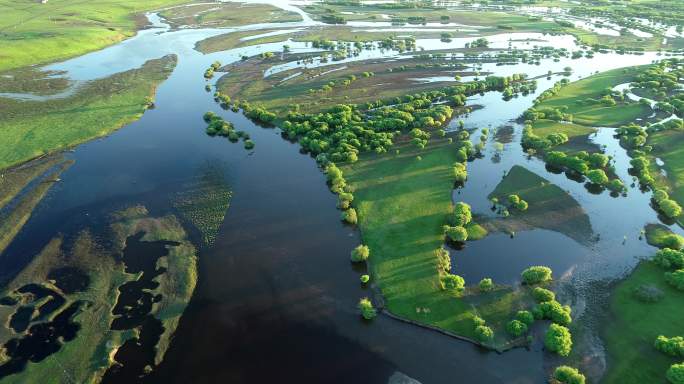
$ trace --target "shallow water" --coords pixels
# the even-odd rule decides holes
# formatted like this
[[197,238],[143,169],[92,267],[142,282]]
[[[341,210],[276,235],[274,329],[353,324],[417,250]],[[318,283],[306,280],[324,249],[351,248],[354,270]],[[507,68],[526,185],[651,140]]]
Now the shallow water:
[[[101,224],[109,213],[128,204],[144,204],[155,214],[172,212],[171,197],[210,165],[220,165],[233,192],[231,206],[213,247],[200,251],[198,288],[181,321],[166,358],[147,380],[151,382],[269,382],[286,381],[348,383],[385,383],[397,370],[426,384],[453,381],[455,367],[460,381],[484,383],[537,383],[545,380],[544,355],[537,345],[530,350],[518,349],[500,355],[445,336],[382,316],[369,323],[360,320],[355,308],[358,297],[372,294],[358,284],[358,272],[348,262],[349,251],[360,242],[357,231],[340,223],[334,196],[326,188],[324,177],[310,157],[300,154],[297,145],[282,140],[277,129],[259,127],[239,114],[221,110],[204,89],[203,70],[216,59],[229,64],[245,54],[282,50],[282,43],[264,44],[204,56],[193,49],[195,41],[229,31],[224,29],[169,31],[158,18],[153,27],[118,45],[49,67],[67,71],[74,80],[89,80],[136,67],[149,59],[176,52],[180,62],[170,78],[159,87],[154,109],[135,122],[108,137],[84,144],[68,155],[76,161],[45,198],[20,234],[0,259],[0,269],[7,276],[17,272],[57,233],[75,233],[85,226]],[[612,197],[606,192],[592,195],[583,184],[547,171],[543,163],[524,154],[519,144],[521,126],[514,121],[538,94],[562,77],[540,78],[537,93],[504,101],[496,92],[470,98],[470,103],[485,106],[464,118],[468,129],[514,125],[514,138],[497,157],[494,142],[489,140],[483,158],[469,164],[469,179],[464,188],[454,191],[454,199],[468,202],[476,213],[491,214],[486,196],[513,165],[520,164],[565,189],[584,207],[600,240],[588,248],[559,233],[541,230],[518,233],[513,239],[498,233],[453,252],[455,270],[472,283],[486,276],[503,283],[515,282],[522,268],[534,264],[549,264],[556,273],[585,281],[619,276],[653,250],[637,237],[644,223],[659,221],[656,214],[648,205],[650,195],[630,186],[627,197]],[[572,81],[606,69],[648,63],[656,57],[654,52],[639,56],[598,53],[594,59],[544,60],[540,66],[525,64],[505,66],[483,63],[481,71],[504,75],[525,72],[532,77],[573,67]],[[257,148],[251,153],[225,139],[207,137],[201,116],[208,110],[215,111],[251,136]],[[493,47],[549,45],[576,49],[571,37],[534,34],[505,34],[489,37]],[[626,177],[628,158],[608,129],[601,129],[592,141],[607,146],[607,153],[614,154],[619,175]],[[420,39],[417,45],[429,49],[460,48],[475,37],[443,43],[436,39]],[[408,58],[394,51],[364,50],[359,58]],[[126,358],[135,360],[134,369],[150,359],[131,345],[123,349]],[[300,43],[288,43],[296,52],[315,51]],[[233,29],[244,30],[274,28],[273,23]],[[292,62],[269,73],[297,67]],[[312,24],[307,21],[286,24],[299,27]],[[547,42],[510,41],[541,38]],[[151,324],[149,336],[154,338],[155,326]]]

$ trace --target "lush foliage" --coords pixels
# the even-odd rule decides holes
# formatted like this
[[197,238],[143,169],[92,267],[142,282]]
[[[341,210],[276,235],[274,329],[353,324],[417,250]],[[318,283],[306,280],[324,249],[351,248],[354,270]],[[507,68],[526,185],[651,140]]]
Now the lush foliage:
[[554,370],[553,377],[554,379],[563,384],[585,384],[585,377],[575,368],[563,365],[558,367]]
[[572,339],[570,331],[566,327],[553,323],[550,326],[545,336],[544,343],[545,347],[550,351],[555,352],[561,356],[567,356],[570,354],[572,347]]
[[522,281],[526,284],[536,284],[552,280],[552,271],[550,268],[543,266],[533,266],[524,270],[521,274]]

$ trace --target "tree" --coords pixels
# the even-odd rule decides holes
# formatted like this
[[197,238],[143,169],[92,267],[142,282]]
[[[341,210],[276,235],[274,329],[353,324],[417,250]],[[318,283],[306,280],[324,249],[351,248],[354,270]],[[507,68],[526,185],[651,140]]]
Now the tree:
[[677,202],[673,200],[667,199],[659,202],[659,207],[662,212],[667,216],[671,218],[677,217],[682,213],[682,209]]
[[605,155],[600,153],[593,153],[589,155],[589,162],[592,168],[598,169],[599,168],[603,168],[607,166],[609,158]]
[[342,220],[348,223],[353,225],[357,224],[358,220],[356,212],[354,208],[350,208],[342,212]]
[[680,336],[677,336],[670,338],[661,335],[657,337],[654,346],[657,350],[666,354],[673,357],[680,357],[684,356],[684,338]]
[[607,184],[609,180],[606,174],[603,170],[599,169],[593,169],[588,171],[586,175],[589,180],[594,184],[599,185],[603,185]]
[[679,290],[684,290],[684,269],[679,269],[673,272],[665,272],[665,281],[674,287]]
[[365,297],[361,298],[358,304],[358,307],[360,311],[363,318],[367,320],[370,320],[377,316],[377,312],[369,298]]
[[571,308],[568,306],[563,306],[558,302],[554,300],[550,301],[546,301],[539,304],[533,308],[533,313],[537,319],[549,319],[553,322],[562,325],[568,325],[572,322],[571,313]]
[[575,368],[563,365],[556,368],[553,375],[553,378],[561,383],[566,384],[585,384],[585,377]]
[[521,274],[522,281],[526,284],[537,284],[543,282],[550,281],[552,278],[552,271],[550,268],[543,266],[533,266],[524,270]]
[[456,182],[461,182],[461,183],[466,181],[468,175],[466,167],[466,165],[462,163],[455,163],[453,168],[453,172],[454,176]]
[[454,207],[453,220],[453,224],[457,226],[464,226],[470,223],[472,219],[471,207],[467,204],[462,202],[457,202]]
[[513,206],[517,205],[520,201],[520,197],[519,196],[515,194],[510,194],[512,195],[509,195],[507,199],[508,199],[509,204]]
[[670,366],[666,373],[666,377],[669,382],[673,384],[684,384],[684,363],[680,363],[678,364],[674,364]]
[[540,287],[535,287],[532,292],[533,297],[539,302],[544,302],[551,301],[555,300],[555,294],[551,291],[547,289]]
[[370,279],[370,276],[368,274],[364,274],[360,276],[360,282],[364,284],[368,283]]
[[679,269],[684,268],[684,252],[667,248],[665,248],[657,251],[653,260],[656,264],[666,269]]
[[514,207],[520,211],[526,211],[528,208],[528,203],[524,200],[521,199]]
[[525,310],[521,310],[516,313],[515,319],[519,321],[524,323],[529,326],[533,324],[535,320],[533,314],[530,312]]
[[492,290],[493,286],[493,282],[491,278],[484,278],[479,282],[478,286],[481,291],[486,292]]
[[461,276],[452,274],[447,274],[441,278],[442,282],[443,289],[454,290],[458,292],[462,291],[464,289],[465,283],[464,279]]
[[572,347],[572,339],[570,331],[564,326],[553,323],[550,326],[546,334],[544,342],[545,347],[550,351],[555,352],[561,356],[567,356],[570,354]]
[[369,258],[370,252],[368,246],[364,245],[359,245],[351,251],[351,261],[356,262],[360,262],[365,261]]
[[524,334],[528,331],[528,325],[523,322],[516,319],[515,319],[507,323],[506,329],[509,334],[515,337],[519,337]]
[[477,339],[481,342],[487,342],[493,339],[494,334],[492,329],[489,327],[485,325],[480,325],[475,328],[475,332]]
[[466,241],[468,237],[468,232],[464,227],[460,226],[445,226],[445,233],[448,239],[454,242],[461,242],[461,243]]

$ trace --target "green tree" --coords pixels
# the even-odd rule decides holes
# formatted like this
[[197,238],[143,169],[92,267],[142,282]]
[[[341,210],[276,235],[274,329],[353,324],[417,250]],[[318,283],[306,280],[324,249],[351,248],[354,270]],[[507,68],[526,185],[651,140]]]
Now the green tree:
[[360,262],[365,261],[369,258],[370,252],[368,246],[364,245],[359,245],[351,251],[351,261],[356,262]]
[[544,302],[551,301],[555,300],[555,294],[551,291],[547,289],[540,287],[535,287],[532,292],[533,297],[534,297],[537,302]]
[[679,290],[684,290],[684,269],[679,269],[673,272],[665,272],[665,281],[674,287]]
[[462,202],[457,202],[454,207],[454,212],[452,218],[453,224],[457,226],[464,226],[470,223],[472,219],[471,207],[467,204]]
[[659,202],[659,207],[662,212],[667,216],[671,218],[674,218],[678,216],[682,213],[682,209],[677,202],[673,200],[667,199]]
[[550,268],[543,266],[533,266],[524,270],[521,274],[522,281],[526,284],[537,284],[543,282],[550,281],[552,278],[552,271]]
[[609,180],[606,174],[603,170],[599,169],[593,169],[588,171],[586,175],[589,180],[594,184],[599,185],[603,185],[607,184]]
[[506,324],[506,328],[507,332],[511,335],[515,337],[519,337],[524,334],[528,331],[528,327],[526,323],[523,322],[516,319],[515,319]]
[[680,357],[684,356],[684,338],[680,336],[677,336],[670,338],[661,335],[657,337],[654,346],[657,350],[666,354],[673,357]]
[[358,304],[358,308],[360,311],[363,318],[367,320],[371,320],[377,316],[377,312],[369,298],[365,297],[361,298]]
[[525,310],[521,310],[516,313],[515,319],[519,321],[524,323],[529,326],[533,324],[535,320],[533,314],[530,312]]
[[449,240],[456,242],[465,242],[468,237],[468,232],[464,227],[460,226],[444,226],[445,233]]
[[679,269],[684,268],[684,252],[668,248],[665,248],[657,251],[653,260],[656,264],[666,269]]
[[475,332],[476,336],[479,341],[484,343],[485,342],[491,341],[493,338],[494,334],[493,330],[489,327],[485,325],[480,325],[475,328]]
[[492,290],[493,288],[493,282],[491,278],[484,278],[479,282],[478,286],[479,288],[482,292],[487,292]]
[[673,384],[684,384],[684,363],[680,363],[678,364],[674,364],[670,366],[666,373],[666,377],[669,382]]
[[447,274],[441,278],[443,289],[452,290],[459,292],[463,290],[465,286],[465,281],[461,276],[452,274]]
[[350,208],[342,212],[342,220],[348,223],[353,225],[357,224],[358,220],[356,212],[354,208]]
[[554,323],[550,325],[544,340],[545,347],[550,351],[555,352],[561,356],[567,356],[570,354],[572,347],[572,339],[570,331],[565,327]]
[[575,368],[563,365],[558,367],[554,370],[553,378],[559,382],[563,384],[585,384],[585,377]]

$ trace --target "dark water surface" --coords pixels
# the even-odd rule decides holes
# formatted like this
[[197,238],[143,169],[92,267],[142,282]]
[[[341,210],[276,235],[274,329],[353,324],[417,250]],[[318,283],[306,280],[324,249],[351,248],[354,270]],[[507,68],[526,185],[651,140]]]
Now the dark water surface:
[[[355,308],[360,296],[371,295],[359,285],[358,274],[349,263],[349,251],[359,243],[358,232],[340,223],[335,197],[326,188],[324,176],[310,157],[299,153],[298,146],[282,139],[277,129],[259,127],[238,114],[221,110],[204,90],[203,70],[212,62],[237,60],[245,49],[203,56],[189,48],[196,40],[219,32],[179,31],[157,36],[150,30],[123,44],[63,64],[80,79],[122,70],[130,63],[140,65],[151,51],[159,56],[171,52],[179,54],[178,68],[159,88],[155,107],[138,121],[105,138],[80,146],[71,156],[76,162],[52,189],[17,238],[0,259],[2,277],[7,278],[23,268],[50,239],[59,233],[72,234],[85,227],[102,225],[111,211],[133,204],[143,204],[155,215],[172,212],[171,199],[185,184],[209,167],[219,165],[233,191],[231,206],[213,247],[202,249],[199,256],[199,281],[194,297],[185,312],[164,360],[145,381],[156,383],[270,383],[274,382],[385,383],[397,370],[423,383],[539,383],[545,381],[544,356],[539,346],[497,354],[437,333],[380,316],[371,323],[362,322]],[[514,240],[498,233],[468,246],[455,254],[454,269],[472,283],[487,275],[500,282],[514,282],[522,268],[534,264],[549,264],[560,274],[596,263],[613,268],[608,276],[627,269],[650,248],[636,239],[636,233],[648,220],[658,220],[647,204],[649,196],[630,188],[628,199],[589,194],[582,184],[547,171],[540,161],[526,158],[519,147],[520,126],[515,124],[514,140],[494,162],[493,142],[488,143],[486,157],[469,164],[470,178],[464,189],[454,192],[454,198],[472,204],[474,212],[488,213],[486,197],[513,164],[522,164],[565,189],[587,209],[593,228],[604,236],[591,250],[558,233],[541,230],[519,233]],[[498,94],[488,94],[472,101],[486,106],[466,119],[470,129],[508,124],[533,102],[534,95],[503,102]],[[257,146],[251,153],[223,138],[205,136],[202,114],[209,110],[217,112],[250,135]],[[120,348],[134,372],[149,363],[149,354],[131,343]],[[156,325],[145,321],[141,338],[153,340],[160,333]],[[637,204],[640,208],[615,226],[613,215]],[[620,150],[609,135],[595,138],[615,152]],[[532,68],[492,67],[485,70],[515,73]],[[128,382],[126,371],[119,378],[113,372],[106,379],[110,382]],[[559,79],[540,81],[540,92]],[[275,46],[266,44],[250,52],[274,50]],[[628,233],[630,248],[617,248]],[[596,69],[584,62],[584,76]],[[83,281],[73,277],[70,284],[81,286]],[[569,63],[548,63],[561,68]],[[631,65],[630,59],[614,66]]]

